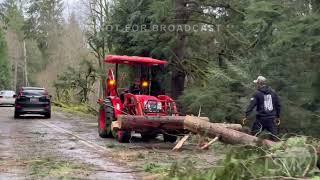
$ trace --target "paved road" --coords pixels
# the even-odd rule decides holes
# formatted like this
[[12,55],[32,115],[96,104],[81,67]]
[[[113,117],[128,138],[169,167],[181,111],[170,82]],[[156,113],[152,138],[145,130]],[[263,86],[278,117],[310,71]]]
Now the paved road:
[[57,179],[63,177],[69,178],[92,179],[123,179],[127,180],[136,178],[130,169],[122,167],[117,163],[112,161],[108,154],[111,150],[104,145],[106,140],[98,137],[96,130],[96,124],[95,119],[86,119],[75,117],[58,112],[53,113],[52,119],[44,119],[40,117],[26,117],[19,119],[13,119],[13,107],[0,107],[0,180],[5,179]]

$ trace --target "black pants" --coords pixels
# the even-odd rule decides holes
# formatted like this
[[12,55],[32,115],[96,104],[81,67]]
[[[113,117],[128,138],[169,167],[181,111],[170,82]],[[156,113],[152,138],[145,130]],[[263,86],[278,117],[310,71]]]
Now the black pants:
[[268,131],[269,132],[275,136],[271,136],[271,140],[272,139],[274,140],[278,138],[275,137],[278,133],[278,129],[275,123],[275,118],[265,118],[263,119],[257,118],[252,127],[251,134],[253,135],[257,135],[263,131],[264,130]]

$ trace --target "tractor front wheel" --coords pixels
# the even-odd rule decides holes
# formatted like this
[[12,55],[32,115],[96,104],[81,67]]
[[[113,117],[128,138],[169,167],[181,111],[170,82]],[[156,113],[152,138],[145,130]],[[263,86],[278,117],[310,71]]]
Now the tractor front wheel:
[[111,138],[112,136],[111,128],[111,124],[114,119],[114,111],[112,107],[107,106],[103,105],[105,106],[101,106],[99,111],[98,128],[98,132],[100,137],[105,138]]

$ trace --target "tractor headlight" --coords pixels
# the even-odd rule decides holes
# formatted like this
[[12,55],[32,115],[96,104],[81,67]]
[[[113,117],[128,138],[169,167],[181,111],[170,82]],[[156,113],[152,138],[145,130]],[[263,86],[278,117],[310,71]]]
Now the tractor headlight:
[[161,111],[162,109],[162,104],[163,103],[159,102],[157,104],[157,110]]
[[119,110],[120,110],[120,104],[118,103],[116,103],[116,109]]

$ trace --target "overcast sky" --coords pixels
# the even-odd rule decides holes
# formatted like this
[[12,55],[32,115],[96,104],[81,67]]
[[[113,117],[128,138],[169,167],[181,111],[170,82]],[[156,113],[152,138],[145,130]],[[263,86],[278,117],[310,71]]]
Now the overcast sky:
[[68,10],[70,14],[71,12],[76,10],[77,5],[79,4],[79,0],[64,0],[65,8],[64,6],[66,15],[68,12]]
[[[78,1],[79,0],[64,0],[66,3],[67,1],[71,3]],[[3,2],[5,0],[0,0],[0,2]]]

